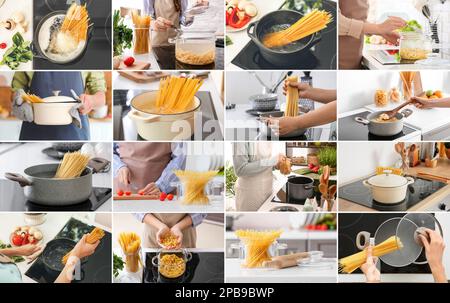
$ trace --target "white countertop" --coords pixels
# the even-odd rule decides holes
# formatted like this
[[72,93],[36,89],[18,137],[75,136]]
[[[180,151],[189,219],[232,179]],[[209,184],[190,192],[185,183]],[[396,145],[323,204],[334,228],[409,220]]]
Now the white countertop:
[[[316,240],[337,240],[337,231],[319,231],[297,230],[285,230],[278,239],[278,241],[284,241],[282,240],[288,241],[295,240],[293,241]],[[225,236],[227,240],[239,240],[234,231],[226,231]]]
[[337,279],[337,265],[335,264],[325,268],[315,269],[298,267],[294,267],[282,269],[249,269],[241,268],[241,261],[238,259],[226,259],[226,282],[231,283],[312,283],[336,283]]
[[[433,278],[431,274],[415,274],[409,273],[411,274],[381,274],[381,283],[432,283],[434,282]],[[366,281],[364,274],[339,274],[338,279],[339,283],[365,283]]]
[[[1,144],[5,146],[19,145],[18,147],[10,150],[5,153],[0,155],[0,160],[2,164],[0,167],[0,178],[5,180],[4,174],[7,172],[14,172],[22,174],[27,167],[40,164],[59,163],[58,160],[51,158],[40,152],[45,148],[50,147],[52,143],[27,143],[21,144],[15,143]],[[112,183],[111,170],[109,172],[93,174],[92,179],[93,186],[100,187],[107,187],[112,188],[111,181]],[[99,212],[110,212],[112,208],[112,200],[111,198],[95,211]]]
[[[46,220],[43,224],[36,226],[43,234],[42,246],[43,245],[52,240],[72,216],[73,217],[88,224],[100,227],[110,232],[110,229],[93,222],[93,213],[79,213],[74,215],[70,213],[47,213]],[[21,213],[10,213],[7,215],[0,215],[1,219],[0,232],[0,239],[4,242],[9,243],[9,238],[12,231],[16,226],[24,226],[26,224]],[[17,263],[17,265],[22,274],[23,282],[30,283],[36,283],[36,282],[23,274],[30,268],[33,263],[27,264],[27,260],[23,262]]]

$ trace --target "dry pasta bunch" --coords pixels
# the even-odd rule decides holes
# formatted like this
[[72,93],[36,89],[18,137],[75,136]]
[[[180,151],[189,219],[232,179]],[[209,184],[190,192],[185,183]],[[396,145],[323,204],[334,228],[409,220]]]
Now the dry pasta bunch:
[[85,169],[89,161],[89,156],[82,153],[78,151],[69,153],[71,152],[65,154],[56,171],[55,178],[66,179],[79,177]]
[[408,100],[415,95],[415,94],[412,87],[414,79],[416,75],[416,72],[408,71],[404,71],[400,72],[400,77],[402,81],[402,86],[405,100]]
[[194,108],[195,104],[194,99],[195,95],[202,85],[203,81],[198,79],[178,77],[176,76],[171,76],[161,80],[156,100],[156,106],[161,114],[169,114],[185,112]]
[[[351,273],[357,269],[365,263],[367,258],[367,252],[368,251],[364,250],[357,253],[339,260],[339,271],[345,273]],[[396,251],[403,248],[403,244],[401,242],[400,238],[395,236],[391,236],[386,240],[379,244],[373,247],[372,252],[373,256],[379,257]]]
[[179,241],[178,237],[172,233],[171,232],[167,232],[161,239],[161,244],[166,248],[176,247],[178,245]]
[[144,54],[150,52],[150,31],[151,17],[148,15],[141,15],[143,16],[138,15],[136,11],[132,11],[131,14],[132,20],[134,27],[134,54]]
[[270,48],[281,47],[302,39],[315,33],[326,28],[328,24],[332,21],[332,15],[326,11],[314,10],[301,18],[287,29],[265,35],[263,39],[263,43],[266,47]]
[[132,232],[123,232],[119,234],[118,241],[126,258],[125,262],[127,271],[132,272],[137,272],[139,269],[139,264],[141,264],[140,253],[139,255],[141,244],[141,239],[136,233]]
[[[94,244],[98,241],[99,241],[105,236],[105,232],[101,229],[97,227],[96,227],[87,235],[86,240],[86,242],[89,244]],[[65,255],[62,259],[62,263],[65,264],[67,263],[68,259],[69,258],[72,251],[71,251]]]
[[263,266],[263,262],[270,261],[272,257],[269,252],[269,248],[276,239],[279,238],[282,232],[281,230],[269,231],[242,230],[241,230],[237,230],[236,233],[237,237],[244,243],[246,249],[245,256],[245,264],[243,264],[243,267],[250,268],[255,268]]
[[81,41],[87,41],[87,33],[89,25],[89,17],[86,5],[78,5],[75,3],[73,3],[68,10],[65,17],[60,29],[60,32],[66,34],[70,36],[78,43]]
[[183,185],[184,194],[182,203],[184,204],[191,205],[195,204],[200,205],[205,205],[209,203],[209,199],[205,193],[205,188],[207,184],[212,178],[216,176],[218,172],[216,171],[196,172],[198,171],[185,171],[179,170],[174,172],[175,174]]
[[[286,109],[284,115],[287,117],[294,117],[298,116],[299,112],[298,102],[299,98],[299,93],[297,88],[295,87],[291,87],[289,84],[287,88],[286,99]],[[289,83],[294,83],[298,82],[298,76],[290,76],[286,78]]]
[[291,173],[291,159],[285,157],[281,163],[280,162],[280,167],[279,169],[282,174],[287,175],[290,173]]
[[159,272],[164,276],[168,278],[177,278],[181,276],[185,271],[186,267],[185,260],[175,254],[165,254],[165,255],[161,257],[159,267]]
[[26,101],[30,102],[31,103],[40,103],[44,102],[43,99],[33,94],[23,94],[21,97]]

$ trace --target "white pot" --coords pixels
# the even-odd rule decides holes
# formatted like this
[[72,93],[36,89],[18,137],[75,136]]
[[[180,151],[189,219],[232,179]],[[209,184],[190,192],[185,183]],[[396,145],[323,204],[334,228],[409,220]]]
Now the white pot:
[[194,132],[194,115],[196,111],[198,111],[201,105],[201,101],[195,96],[195,106],[187,112],[175,114],[155,114],[151,113],[155,106],[157,91],[149,91],[136,96],[131,100],[131,105],[132,109],[128,115],[135,123],[139,135],[146,140],[153,141],[189,140]]
[[44,98],[42,103],[33,103],[34,123],[40,125],[68,125],[72,123],[72,117],[70,113],[71,108],[76,105],[76,101],[73,98],[64,96],[59,96],[58,92],[54,92],[55,96]]
[[392,204],[398,203],[403,201],[406,197],[408,185],[414,183],[414,179],[411,177],[404,177],[397,175],[391,174],[391,171],[385,171],[385,173],[380,175],[374,176],[368,179],[363,181],[364,186],[369,187],[372,191],[373,199],[379,203]]

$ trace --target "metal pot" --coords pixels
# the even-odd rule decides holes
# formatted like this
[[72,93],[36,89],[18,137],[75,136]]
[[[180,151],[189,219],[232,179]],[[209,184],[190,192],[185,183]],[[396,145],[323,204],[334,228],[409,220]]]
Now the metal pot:
[[72,123],[73,119],[70,113],[71,109],[79,102],[71,97],[65,96],[60,96],[58,91],[53,91],[54,95],[46,98],[43,98],[43,102],[39,103],[33,103],[34,123],[40,125],[68,125]]
[[195,112],[200,110],[201,102],[199,98],[195,96],[195,106],[190,110],[182,113],[172,114],[161,114],[152,112],[156,108],[154,102],[156,101],[157,91],[149,91],[135,96],[131,101],[132,110],[128,113],[128,117],[134,121],[136,125],[137,131],[141,137],[149,141],[187,140],[191,138],[194,132],[194,120]]
[[303,15],[298,12],[290,10],[277,10],[279,11],[274,11],[264,16],[259,20],[249,24],[247,28],[247,34],[258,47],[261,54],[264,59],[273,64],[279,66],[288,66],[297,61],[300,54],[301,55],[307,51],[320,41],[321,37],[319,33],[313,34],[282,48],[276,48],[272,49],[265,46],[262,42],[264,36],[275,26],[282,25],[286,28],[299,20]]
[[287,200],[296,201],[301,201],[305,200],[314,196],[314,179],[304,176],[289,176],[286,186],[286,190]]
[[380,203],[389,204],[394,204],[399,203],[405,200],[408,186],[416,181],[411,177],[405,177],[397,175],[392,174],[392,171],[385,170],[384,174],[374,176],[368,179],[363,181],[363,185],[371,189],[374,200]]
[[403,129],[403,119],[411,115],[413,111],[409,109],[406,109],[399,113],[396,114],[397,121],[389,122],[377,122],[374,120],[387,111],[378,111],[370,114],[365,118],[359,117],[355,117],[355,121],[364,125],[367,125],[370,133],[379,136],[393,136],[399,134]]
[[51,58],[46,54],[44,50],[42,50],[39,42],[40,40],[41,31],[43,26],[46,22],[50,22],[49,18],[61,17],[65,17],[67,11],[55,11],[48,14],[40,20],[35,30],[34,39],[35,43],[32,44],[32,48],[34,57],[37,58],[43,59],[56,64],[69,64],[74,63],[78,61],[83,57],[87,50],[88,45],[93,33],[93,26],[89,26],[88,29],[87,39],[85,43],[84,47],[78,55],[72,58],[69,58],[65,60],[56,60]]
[[[164,250],[160,251],[157,255],[152,258],[152,266],[158,267],[158,271],[163,277],[171,279],[175,279],[179,278],[184,275],[186,270],[187,264],[192,258],[192,254],[184,248],[180,250]],[[162,261],[162,257],[165,255],[175,255],[183,260],[183,265],[171,264],[166,264]]]
[[[282,117],[284,116],[284,112],[280,111],[276,111],[274,112],[270,112],[262,114],[259,116],[258,123],[259,132],[261,133],[263,137],[277,137],[277,136],[268,125],[267,122],[265,118],[273,117],[277,118],[278,117]],[[281,138],[287,138],[298,137],[303,135],[306,133],[307,129],[297,129],[289,133],[279,136]]]
[[253,95],[249,97],[250,102],[253,110],[260,111],[270,111],[274,110],[277,104],[278,100],[278,95],[273,93],[274,94],[271,93],[267,94],[263,94]]
[[99,158],[94,158],[89,161],[88,167],[83,172],[80,177],[69,179],[58,179],[54,177],[59,164],[43,164],[29,167],[24,170],[25,176],[15,173],[5,173],[5,177],[10,180],[18,182],[24,189],[24,193],[27,199],[37,204],[51,206],[62,206],[73,205],[87,200],[90,196],[92,192],[92,174],[100,171],[109,164],[109,161]]

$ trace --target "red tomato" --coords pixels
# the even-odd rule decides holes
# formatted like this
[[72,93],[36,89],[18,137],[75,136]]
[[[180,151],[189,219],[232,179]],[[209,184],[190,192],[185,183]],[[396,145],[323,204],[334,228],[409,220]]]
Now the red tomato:
[[165,192],[161,192],[160,195],[159,199],[161,200],[159,201],[164,201],[166,199],[167,195]]
[[120,189],[117,193],[118,196],[123,196],[124,194],[125,193],[121,190]]
[[6,43],[0,43],[0,49],[4,49],[8,46],[7,45]]
[[142,190],[141,190],[137,193],[140,195],[144,195],[144,191]]
[[171,201],[171,199],[172,201],[174,197],[173,194],[168,194],[167,197],[167,199]]
[[28,236],[25,236],[25,238],[23,238],[22,245],[30,244],[29,243],[29,241]]
[[324,231],[328,229],[328,226],[326,224],[322,224],[317,226],[317,230],[319,230]]
[[134,64],[135,60],[133,57],[128,57],[124,60],[124,64],[128,67],[132,66]]
[[12,239],[12,243],[16,246],[21,246],[23,241],[21,236],[19,235],[14,235]]
[[308,166],[308,168],[313,169],[314,167],[315,166],[311,163],[309,163]]
[[126,196],[130,196],[132,194],[131,191],[126,191],[125,194]]

